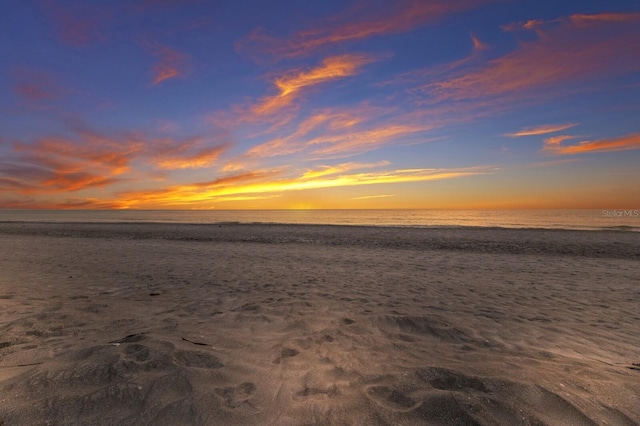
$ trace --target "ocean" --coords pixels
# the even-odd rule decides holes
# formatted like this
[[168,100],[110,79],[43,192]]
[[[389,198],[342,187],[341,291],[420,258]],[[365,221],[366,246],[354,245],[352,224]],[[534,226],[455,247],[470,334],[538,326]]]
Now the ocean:
[[0,221],[53,222],[155,222],[178,223],[272,223],[389,226],[416,227],[488,227],[590,230],[611,230],[640,232],[640,209],[614,210],[599,210],[582,209],[578,210],[0,210]]

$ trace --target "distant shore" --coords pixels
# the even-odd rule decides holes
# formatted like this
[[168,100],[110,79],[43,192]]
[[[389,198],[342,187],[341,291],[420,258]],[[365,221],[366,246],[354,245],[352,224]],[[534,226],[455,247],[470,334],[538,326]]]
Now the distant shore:
[[315,225],[1,222],[0,235],[0,424],[203,424],[250,425],[351,424],[355,425],[592,424],[640,424],[640,317],[639,234],[622,232],[483,228],[417,228]]

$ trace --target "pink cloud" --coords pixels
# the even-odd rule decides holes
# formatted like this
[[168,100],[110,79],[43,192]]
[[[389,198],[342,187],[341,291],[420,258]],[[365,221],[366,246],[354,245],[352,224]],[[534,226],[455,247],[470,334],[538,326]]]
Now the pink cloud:
[[43,0],[41,4],[51,23],[56,37],[59,41],[72,47],[81,48],[100,42],[104,42],[106,38],[105,28],[112,18],[112,13],[105,8],[90,2],[77,2],[71,7],[67,4],[63,4],[57,0]]
[[571,145],[561,145],[564,141],[577,138],[574,136],[562,136],[555,138],[549,138],[545,140],[543,150],[550,153],[560,155],[602,152],[607,152],[631,150],[640,149],[640,133],[636,133],[614,138],[610,138],[593,141],[584,141]]
[[600,77],[626,74],[640,71],[640,56],[632,54],[640,49],[640,14],[635,13],[625,14],[576,15],[548,22],[530,21],[520,26],[524,29],[535,29],[539,39],[529,42],[523,42],[519,49],[501,57],[444,75],[421,86],[422,93],[436,101],[474,99],[485,97],[539,95],[540,90],[551,88],[567,88],[579,82],[586,82]]
[[46,71],[27,68],[14,69],[13,75],[15,80],[14,91],[19,97],[28,102],[43,102],[57,100],[66,94],[67,90],[57,83],[56,79],[53,73]]
[[146,46],[149,52],[158,58],[158,62],[151,68],[152,80],[152,85],[157,85],[167,80],[183,76],[188,72],[188,65],[186,55],[169,47],[150,43],[147,43]]
[[304,56],[332,45],[364,39],[387,34],[405,32],[425,24],[436,21],[447,15],[462,12],[496,0],[398,0],[381,6],[367,3],[367,8],[357,8],[337,16],[330,17],[319,25],[296,33],[287,38],[278,38],[270,35],[261,29],[256,30],[236,45],[237,50],[257,59],[266,56],[279,59]]

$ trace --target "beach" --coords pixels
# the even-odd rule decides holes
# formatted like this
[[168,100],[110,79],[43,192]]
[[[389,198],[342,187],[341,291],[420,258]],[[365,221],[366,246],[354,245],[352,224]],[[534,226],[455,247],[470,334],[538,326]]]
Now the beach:
[[543,425],[640,425],[640,234],[634,232],[480,228],[442,228],[288,225],[267,224],[53,223],[2,222],[0,232],[0,424],[67,424],[384,425]]

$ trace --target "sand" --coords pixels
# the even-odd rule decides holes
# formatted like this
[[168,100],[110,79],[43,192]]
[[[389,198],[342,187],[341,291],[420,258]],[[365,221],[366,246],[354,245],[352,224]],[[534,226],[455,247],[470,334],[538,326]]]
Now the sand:
[[640,235],[636,233],[485,229],[417,229],[332,226],[0,223],[0,425],[64,424],[349,425],[472,425],[476,424],[533,425],[640,425]]

